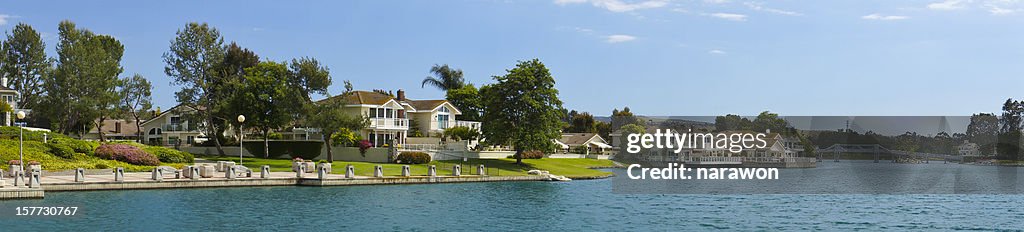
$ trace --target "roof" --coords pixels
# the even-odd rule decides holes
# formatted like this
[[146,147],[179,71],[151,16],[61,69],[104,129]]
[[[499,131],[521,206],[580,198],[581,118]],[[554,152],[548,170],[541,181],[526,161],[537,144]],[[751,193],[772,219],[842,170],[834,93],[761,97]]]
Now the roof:
[[9,92],[16,92],[16,90],[10,88],[2,85],[0,85],[0,91]]
[[358,104],[381,105],[385,104],[389,101],[395,99],[388,95],[375,92],[367,91],[352,91],[352,92],[345,94],[329,98],[328,99],[336,98],[340,97],[345,99],[347,103],[352,104]]
[[421,110],[432,110],[445,103],[449,101],[445,100],[406,100],[402,101],[407,103],[411,106],[418,111]]
[[[343,98],[347,104],[364,105],[383,105],[392,100],[398,100],[389,95],[371,91],[353,91],[346,94],[335,96],[318,101],[318,102],[331,101]],[[448,102],[449,101],[443,99],[439,100],[416,100],[406,99],[401,101],[401,103],[405,103],[412,107],[415,111],[430,111]]]
[[589,142],[596,136],[599,141],[594,141],[604,143],[605,141],[600,136],[595,133],[563,133],[561,138],[557,140],[563,144],[571,146],[579,146]]
[[[181,110],[177,108],[179,108],[183,107],[187,108],[187,110],[193,111],[196,109],[187,105],[179,104],[171,108],[163,111],[159,114],[147,120],[143,121],[141,125],[145,125],[170,113],[181,114]],[[205,107],[198,107],[201,109],[205,109]]]
[[[119,119],[108,119],[103,121],[101,128],[94,128],[89,131],[89,134],[93,134],[98,133],[98,129],[102,131],[106,136],[138,136],[138,129],[134,123],[127,120]],[[118,131],[118,125],[120,125],[120,131]]]

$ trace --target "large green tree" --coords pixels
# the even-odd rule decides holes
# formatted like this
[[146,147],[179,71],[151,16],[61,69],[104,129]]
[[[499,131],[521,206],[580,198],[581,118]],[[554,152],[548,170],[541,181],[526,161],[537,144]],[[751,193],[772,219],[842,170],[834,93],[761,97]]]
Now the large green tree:
[[463,73],[461,69],[453,68],[446,64],[440,65],[435,64],[430,71],[434,76],[425,77],[420,86],[423,87],[429,85],[444,91],[448,91],[461,88],[467,85],[463,77]]
[[573,114],[570,118],[568,127],[565,132],[574,133],[596,133],[597,129],[596,124],[597,122],[591,114],[587,112]]
[[536,59],[526,61],[520,61],[515,68],[508,70],[506,75],[493,77],[497,83],[483,86],[480,91],[484,108],[482,128],[484,136],[488,143],[494,144],[509,145],[515,148],[515,155],[517,164],[522,164],[522,155],[523,151],[537,150],[546,152],[554,150],[556,146],[553,140],[561,137],[559,130],[563,127],[562,117],[564,117],[562,103],[558,96],[558,90],[554,87],[555,80],[543,63]]
[[261,132],[264,142],[264,157],[269,157],[269,138],[271,132],[285,126],[292,121],[293,116],[302,108],[296,108],[295,90],[288,87],[289,70],[285,64],[271,61],[263,61],[256,66],[246,69],[244,85],[240,86],[240,94],[235,96],[233,105],[237,107],[236,111],[246,116],[245,126]]
[[97,126],[97,120],[107,117],[114,112],[119,99],[115,89],[119,81],[118,75],[122,72],[120,62],[123,51],[123,45],[111,36],[95,34],[89,30],[77,29],[75,23],[68,21],[63,21],[59,24],[58,31],[60,39],[57,48],[58,59],[54,75],[48,75],[42,86],[47,94],[44,100],[47,107],[36,109],[51,121],[52,128],[59,132],[66,133],[76,132],[83,136],[92,126]]
[[51,69],[51,60],[48,59],[45,52],[45,43],[43,42],[39,33],[29,25],[22,23],[18,23],[3,43],[0,55],[5,62],[0,62],[0,76],[6,76],[9,80],[9,87],[19,91],[20,96],[17,100],[17,105],[21,108],[31,109],[38,106],[45,89],[42,87],[44,79]]
[[997,135],[1000,128],[999,125],[999,119],[994,114],[986,113],[979,113],[971,116],[970,123],[967,128],[966,134],[968,141],[978,144],[982,154],[988,156],[993,154],[998,139]]
[[478,89],[471,84],[467,84],[460,88],[448,90],[446,94],[446,99],[453,105],[463,113],[457,116],[457,119],[471,121],[479,121],[481,116],[482,104],[480,95]]
[[223,135],[229,123],[236,123],[237,116],[245,113],[235,110],[241,108],[232,104],[232,101],[225,99],[233,99],[236,95],[244,93],[244,89],[239,87],[244,86],[245,78],[245,69],[255,67],[260,61],[259,57],[255,52],[237,45],[234,41],[225,47],[225,54],[223,60],[215,66],[216,78],[211,79],[209,96],[216,100],[212,103],[213,107],[210,112],[213,116],[213,120],[217,125],[216,137],[211,137],[211,139],[216,139],[223,143],[227,139]]
[[183,29],[177,31],[176,38],[172,40],[168,52],[164,53],[163,58],[165,65],[165,73],[173,78],[171,83],[183,87],[174,94],[179,104],[191,107],[196,110],[192,118],[203,121],[203,130],[213,141],[220,155],[225,155],[217,135],[222,129],[222,124],[228,119],[218,118],[214,111],[226,99],[215,94],[220,83],[224,83],[222,76],[218,75],[217,68],[222,62],[225,56],[223,40],[218,30],[204,23],[197,23],[188,23]]
[[121,80],[118,90],[120,95],[122,111],[127,115],[132,117],[137,130],[137,134],[138,138],[137,142],[141,143],[142,133],[141,125],[143,115],[152,108],[152,84],[140,74],[134,74],[133,76],[127,77]]

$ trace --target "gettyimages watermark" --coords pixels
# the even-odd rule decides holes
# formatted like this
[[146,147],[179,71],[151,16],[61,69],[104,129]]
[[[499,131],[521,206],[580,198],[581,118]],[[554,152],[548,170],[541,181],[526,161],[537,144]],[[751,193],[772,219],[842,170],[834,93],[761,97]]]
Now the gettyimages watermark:
[[616,169],[613,179],[613,192],[631,194],[939,194],[1024,194],[1024,167],[1019,167],[1024,157],[1020,133],[1000,131],[999,118],[988,114],[969,116],[800,116],[794,117],[692,116],[655,118],[637,126],[622,126],[622,118],[612,118],[619,130],[611,134],[611,141],[620,149],[614,158],[626,165],[624,169]]

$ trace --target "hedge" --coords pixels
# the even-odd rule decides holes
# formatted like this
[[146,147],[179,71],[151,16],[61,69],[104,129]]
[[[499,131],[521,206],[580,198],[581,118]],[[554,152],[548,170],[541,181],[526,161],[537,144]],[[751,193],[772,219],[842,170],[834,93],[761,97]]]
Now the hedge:
[[533,150],[531,151],[524,151],[521,155],[523,159],[539,159],[543,158],[544,154],[543,152],[537,150]]
[[161,162],[172,163],[190,163],[194,162],[194,155],[190,153],[177,150],[171,148],[156,146],[145,146],[143,145],[142,149],[146,152],[155,155]]
[[75,152],[73,148],[63,144],[51,143],[46,145],[49,147],[49,152],[54,155],[62,158],[69,159],[73,158]]
[[397,158],[397,162],[405,164],[425,164],[431,162],[431,158],[428,153],[420,152],[401,152]]
[[97,142],[84,141],[70,138],[66,137],[57,137],[59,138],[54,138],[49,142],[56,144],[60,144],[65,145],[73,149],[75,153],[81,153],[89,155],[94,155],[94,151],[100,146]]
[[264,156],[264,143],[261,141],[245,141],[243,147],[252,154],[257,157],[280,158],[293,158],[297,157],[309,160],[314,159],[320,155],[322,151],[323,145],[323,141],[269,141],[269,150],[270,156]]

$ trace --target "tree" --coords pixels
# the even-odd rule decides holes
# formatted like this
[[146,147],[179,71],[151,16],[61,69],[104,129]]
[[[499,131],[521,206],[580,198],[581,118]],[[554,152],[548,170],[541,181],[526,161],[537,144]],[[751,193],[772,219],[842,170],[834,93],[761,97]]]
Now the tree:
[[752,123],[754,131],[763,132],[769,130],[773,131],[776,133],[787,133],[789,127],[788,123],[783,119],[778,117],[778,114],[772,113],[768,111],[764,111],[757,116]]
[[[325,144],[328,148],[328,162],[333,162],[333,152],[331,148],[333,145],[334,135],[340,133],[349,133],[356,132],[361,130],[369,125],[369,118],[361,115],[352,115],[344,112],[344,107],[347,103],[343,97],[352,91],[350,82],[346,81],[346,91],[340,95],[341,97],[328,98],[311,105],[310,114],[307,115],[306,121],[313,127],[320,128],[320,131],[323,135]],[[349,138],[350,142],[355,139]]]
[[1000,118],[999,118],[1001,126],[998,138],[997,153],[1000,159],[1005,159],[1012,160],[1017,158],[1020,150],[1021,127],[1024,120],[1024,107],[1020,101],[1015,101],[1011,98],[1006,100],[1002,108],[1003,112]]
[[39,103],[44,92],[43,83],[45,76],[51,71],[51,60],[48,59],[45,52],[45,44],[42,40],[40,34],[30,26],[24,23],[20,23],[12,29],[12,34],[8,34],[6,40],[2,42],[3,51],[0,55],[5,62],[0,62],[1,76],[6,76],[9,80],[9,87],[18,91],[20,95],[17,100],[17,105],[21,108],[26,108],[31,109],[36,107]]
[[467,85],[464,79],[462,70],[449,67],[447,64],[441,65],[434,64],[430,71],[435,76],[429,76],[424,79],[421,84],[421,88],[430,85],[444,91],[448,91],[461,88]]
[[194,117],[204,122],[202,128],[208,136],[212,136],[215,145],[220,155],[225,155],[220,142],[215,136],[220,130],[220,125],[227,119],[217,118],[213,111],[225,99],[215,94],[219,83],[224,83],[223,77],[217,74],[216,68],[221,65],[225,55],[222,37],[217,29],[209,26],[205,23],[201,24],[193,22],[188,24],[182,29],[177,31],[175,39],[171,41],[169,51],[163,54],[163,59],[165,63],[165,73],[173,78],[172,84],[181,86],[183,88],[175,93],[176,100],[183,105],[189,106],[195,109]]
[[[638,124],[628,124],[621,127],[619,132],[623,138],[627,138],[631,134],[642,134],[646,132],[645,126]],[[619,148],[623,148],[627,147],[628,143],[627,139],[620,139],[619,145],[617,144]],[[620,151],[622,157],[626,157],[635,158],[635,154],[631,154],[627,152],[622,154]]]
[[592,114],[584,112],[572,115],[566,132],[573,133],[596,133],[597,131],[596,122]]
[[236,95],[234,99],[235,112],[247,116],[246,125],[250,128],[256,129],[262,133],[264,142],[264,158],[269,157],[269,138],[272,131],[285,126],[292,121],[292,117],[298,112],[295,107],[296,103],[294,89],[288,87],[289,70],[285,64],[271,61],[263,61],[255,67],[247,68],[244,85],[238,87],[240,94]]
[[481,98],[478,89],[471,84],[467,84],[460,88],[448,90],[446,94],[446,99],[454,106],[463,114],[455,116],[460,120],[475,121],[480,121],[481,109],[482,111]]
[[48,75],[43,84],[44,90],[47,94],[43,101],[48,106],[37,109],[43,116],[50,120],[52,124],[51,128],[64,134],[76,132],[83,136],[92,126],[96,126],[97,119],[101,120],[113,113],[119,100],[115,90],[119,81],[118,75],[122,72],[120,62],[124,47],[114,37],[103,35],[97,35],[88,30],[82,29],[77,29],[75,23],[68,21],[63,21],[59,24],[58,31],[60,39],[57,48],[58,57],[57,66],[53,75]]
[[753,130],[753,123],[749,119],[741,117],[737,115],[732,114],[728,114],[724,116],[719,116],[715,118],[715,130],[718,131],[743,130]]
[[994,114],[986,113],[979,113],[971,116],[970,123],[967,128],[966,135],[969,141],[979,145],[982,154],[987,156],[992,154],[995,148],[997,141],[997,136],[999,129],[999,119]]
[[152,86],[150,82],[140,74],[134,74],[133,76],[122,79],[118,88],[120,93],[122,108],[125,113],[133,118],[137,129],[137,142],[141,143],[142,133],[141,124],[142,116],[152,108]]
[[563,124],[562,102],[558,99],[558,90],[554,88],[555,80],[551,75],[548,69],[537,58],[529,61],[520,61],[515,68],[508,70],[504,76],[494,76],[495,84],[486,85],[481,88],[484,110],[482,130],[489,143],[510,145],[514,147],[516,151],[515,155],[517,164],[522,164],[522,152],[531,150],[551,151],[557,148],[553,140],[561,137],[559,132]]
[[920,144],[918,140],[918,135],[914,132],[907,132],[901,135],[895,137],[895,149],[897,150],[909,152],[917,152],[920,147]]
[[622,111],[614,108],[611,117],[611,130],[613,131],[617,130],[623,126],[629,124],[646,125],[643,120],[638,117],[632,113],[628,107],[624,107]]
[[227,124],[233,122],[237,116],[244,113],[235,111],[231,101],[223,99],[233,99],[237,94],[241,94],[242,88],[238,88],[244,84],[245,76],[245,69],[256,66],[260,62],[259,57],[256,53],[240,46],[233,42],[226,46],[223,60],[215,66],[216,78],[211,79],[209,96],[213,99],[217,99],[212,103],[213,107],[210,111],[217,126],[217,131],[212,139],[216,139],[220,141],[226,141],[226,137],[222,136],[227,127]]

